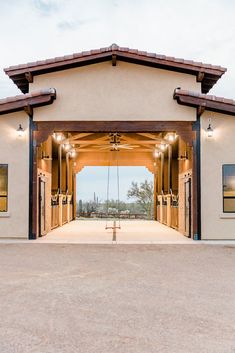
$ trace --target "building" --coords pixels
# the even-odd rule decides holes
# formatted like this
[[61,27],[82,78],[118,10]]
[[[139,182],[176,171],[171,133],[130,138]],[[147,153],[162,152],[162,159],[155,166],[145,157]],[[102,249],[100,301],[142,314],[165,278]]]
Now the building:
[[21,95],[0,100],[0,237],[35,238],[44,235],[52,229],[74,219],[76,212],[76,174],[86,165],[115,165],[118,153],[119,165],[145,165],[154,175],[154,215],[156,220],[176,229],[183,234],[196,240],[205,239],[235,239],[235,160],[234,155],[235,101],[208,95],[210,90],[227,70],[221,67],[119,47],[114,44],[109,47],[71,55],[7,68],[5,72],[22,91]]

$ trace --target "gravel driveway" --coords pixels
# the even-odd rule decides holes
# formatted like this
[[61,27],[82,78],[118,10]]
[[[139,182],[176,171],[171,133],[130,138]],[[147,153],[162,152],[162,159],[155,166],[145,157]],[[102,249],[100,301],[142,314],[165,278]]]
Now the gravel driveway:
[[235,246],[191,245],[77,245],[55,244],[31,244],[0,244],[0,353],[159,353],[235,353]]

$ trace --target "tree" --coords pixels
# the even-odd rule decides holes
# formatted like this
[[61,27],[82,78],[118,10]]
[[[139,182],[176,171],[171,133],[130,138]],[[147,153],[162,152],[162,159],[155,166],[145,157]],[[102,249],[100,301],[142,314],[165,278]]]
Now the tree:
[[83,204],[81,199],[79,200],[78,209],[78,214],[80,214],[81,215],[83,211]]
[[145,181],[138,184],[139,183],[133,181],[130,188],[127,193],[127,197],[130,198],[134,198],[138,204],[142,207],[143,211],[147,213],[148,220],[152,218],[153,208],[153,193],[154,191],[153,182],[145,180]]

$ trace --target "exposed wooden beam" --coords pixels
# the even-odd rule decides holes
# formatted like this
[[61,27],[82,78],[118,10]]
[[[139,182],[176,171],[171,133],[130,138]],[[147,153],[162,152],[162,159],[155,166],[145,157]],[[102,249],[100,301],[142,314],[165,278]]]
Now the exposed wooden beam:
[[32,83],[33,81],[33,76],[31,72],[26,72],[25,75],[25,77],[28,82],[28,83]]
[[200,117],[202,115],[206,108],[206,103],[204,103],[200,104],[197,108],[197,115]]
[[31,105],[27,104],[24,108],[24,111],[29,115],[27,116],[32,116],[33,114],[33,109]]
[[[86,152],[93,152],[91,153],[97,152],[103,154],[101,153],[113,152],[109,149],[105,150],[94,148],[75,148],[79,153]],[[131,149],[126,150],[122,149],[118,150],[119,153],[125,152],[132,153],[145,152],[152,153],[152,150],[151,150],[147,148],[135,148],[130,150]]]
[[156,136],[155,134],[149,133],[140,133],[142,132],[138,133],[140,135],[148,138],[151,139],[157,140],[157,139],[161,140],[162,139],[158,137],[160,136]]
[[205,73],[203,72],[198,72],[197,78],[197,82],[202,82],[205,76]]
[[112,66],[116,66],[117,60],[117,55],[116,54],[112,54]]

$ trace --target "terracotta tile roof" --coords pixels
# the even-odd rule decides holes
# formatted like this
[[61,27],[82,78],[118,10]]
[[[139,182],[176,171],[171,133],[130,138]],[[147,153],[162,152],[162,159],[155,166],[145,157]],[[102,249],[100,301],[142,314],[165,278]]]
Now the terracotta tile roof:
[[[109,60],[111,60],[113,55],[115,55],[117,59],[134,63],[161,68],[169,70],[187,73],[197,76],[198,80],[202,82],[202,91],[207,93],[209,90],[225,72],[227,69],[222,67],[189,60],[161,55],[124,47],[120,47],[113,43],[111,46],[93,50],[87,51],[50,59],[33,62],[21,65],[11,66],[8,68],[4,69],[5,72],[24,93],[28,92],[28,83],[32,79],[33,81],[33,76],[55,71],[62,70],[78,66],[91,64]],[[27,74],[31,74],[28,77]]]
[[26,109],[27,108],[33,108],[53,103],[54,99],[56,99],[56,91],[53,87],[48,89],[44,89],[25,94],[9,97],[2,99],[0,99],[0,115],[22,110]]
[[199,108],[200,106],[201,108],[209,110],[231,115],[235,115],[235,100],[222,97],[218,97],[214,95],[210,95],[179,89],[181,88],[176,88],[173,95],[174,99],[176,99],[179,104],[186,105]]

